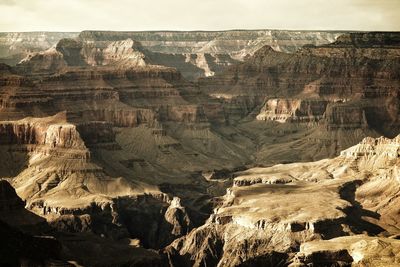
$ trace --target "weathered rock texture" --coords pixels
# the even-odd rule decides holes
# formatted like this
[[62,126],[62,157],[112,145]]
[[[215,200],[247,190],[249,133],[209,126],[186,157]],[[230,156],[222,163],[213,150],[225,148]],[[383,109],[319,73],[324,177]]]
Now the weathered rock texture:
[[10,65],[14,65],[27,56],[33,53],[38,52],[49,49],[56,44],[60,39],[65,38],[72,38],[76,37],[79,33],[75,33],[49,32],[4,32],[0,34],[0,62],[5,63]]
[[99,40],[124,39],[131,38],[141,42],[145,47],[154,52],[182,54],[187,53],[191,54],[200,52],[207,53],[217,53],[224,54],[237,53],[243,56],[255,51],[266,44],[270,45],[274,44],[277,50],[288,51],[294,51],[306,44],[313,44],[317,45],[332,42],[340,35],[340,32],[316,32],[268,30],[234,30],[230,31],[215,31],[211,32],[203,31],[198,32],[194,31],[190,32],[163,31],[147,32],[121,32],[99,31],[83,31],[78,37],[89,40]]
[[[348,33],[339,37],[336,42],[319,46],[306,45],[293,54],[278,52],[268,46],[262,48],[244,62],[230,67],[225,71],[213,77],[201,79],[199,83],[201,90],[221,102],[224,118],[230,122],[251,117],[264,121],[270,126],[277,121],[286,125],[279,126],[279,131],[287,134],[303,132],[306,137],[292,143],[291,148],[308,147],[316,157],[311,158],[318,159],[334,155],[368,135],[373,136],[383,135],[393,137],[399,132],[399,68],[400,60],[399,33]],[[259,135],[267,143],[259,151],[259,162],[270,160],[285,150],[281,148],[271,150],[271,141]],[[297,161],[302,159],[288,155],[284,155],[288,161]],[[307,130],[298,124],[308,124]]]
[[247,56],[252,54],[261,47],[265,45],[272,45],[277,51],[293,52],[305,44],[312,44],[316,45],[333,42],[340,33],[330,32],[307,32],[259,30],[260,31],[232,31],[210,32],[116,32],[84,31],[79,36],[80,40],[101,43],[107,41],[113,41],[122,40],[130,38],[139,42],[151,53],[146,53],[148,57],[155,63],[177,68],[186,78],[193,79],[206,76],[212,76],[216,73],[220,72],[228,66],[242,60]]
[[[360,261],[347,245],[337,251],[329,252],[303,248],[301,244],[326,241],[344,236],[367,235],[393,246],[386,238],[398,235],[398,138],[364,139],[360,145],[346,150],[367,136],[395,136],[399,131],[399,33],[349,33],[336,39],[336,33],[310,33],[275,31],[231,31],[220,33],[195,33],[83,32],[76,38],[63,38],[54,46],[28,56],[14,68],[0,63],[0,177],[9,180],[20,198],[6,197],[5,210],[15,207],[22,212],[23,205],[40,217],[37,224],[48,222],[46,233],[56,237],[63,244],[62,259],[78,261],[83,266],[280,266],[328,263],[344,265]],[[188,82],[185,77],[211,76],[195,82]],[[330,157],[319,162],[293,163],[300,161],[312,161]],[[366,262],[377,257],[365,254]],[[24,218],[18,211],[14,217]],[[161,249],[159,254],[149,249]],[[348,245],[357,241],[349,238]],[[276,47],[264,46],[272,42]],[[390,255],[387,260],[398,260]],[[5,217],[12,221],[11,213]]]
[[256,115],[258,120],[269,120],[281,122],[307,122],[318,121],[322,119],[327,107],[328,101],[324,100],[314,99],[300,100],[302,99],[268,99],[265,104],[261,110],[260,114]]
[[[64,39],[61,43],[71,45],[75,42],[75,53],[70,54],[68,58],[70,64],[83,63],[72,59],[71,55],[77,57],[79,53],[87,55],[89,65],[104,65],[114,62],[118,59],[124,58],[134,59],[139,64],[144,64],[145,58],[156,64],[177,68],[187,79],[195,79],[199,77],[210,76],[220,72],[228,66],[235,64],[265,45],[271,45],[276,51],[293,52],[306,44],[318,45],[332,42],[341,34],[337,32],[311,32],[266,30],[243,31],[195,32],[120,32],[98,31],[85,31],[80,34],[77,42],[62,38],[75,38],[78,33],[3,33],[0,40],[0,62],[14,65],[24,58],[23,63],[29,58],[36,62],[39,57],[46,57],[47,64],[29,63],[31,71],[33,64],[37,69],[45,67],[53,69],[60,66],[59,60],[56,54],[38,52],[53,47],[59,40]],[[144,49],[140,52],[132,48],[131,42],[140,42]],[[59,52],[61,47],[57,45]]]
[[[185,237],[176,240],[164,251],[174,266],[185,266],[191,264],[195,266],[257,266],[261,264],[267,266],[307,266],[311,264],[320,266],[344,264],[358,266],[365,264],[373,264],[377,266],[395,265],[399,260],[396,253],[400,244],[400,240],[377,237],[370,237],[366,235],[378,235],[395,236],[399,234],[398,221],[399,194],[386,194],[383,198],[375,189],[378,183],[385,183],[386,188],[399,188],[398,169],[400,161],[400,137],[391,140],[384,138],[366,138],[360,144],[346,150],[337,158],[310,163],[279,165],[267,168],[256,168],[237,173],[232,187],[228,189],[221,205],[215,209],[206,224],[193,230]],[[377,249],[368,249],[369,244]]]

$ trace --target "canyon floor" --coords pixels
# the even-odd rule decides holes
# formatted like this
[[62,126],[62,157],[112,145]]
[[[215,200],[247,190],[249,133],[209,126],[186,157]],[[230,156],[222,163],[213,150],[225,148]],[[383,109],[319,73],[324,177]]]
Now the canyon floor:
[[400,32],[341,32],[258,30],[254,31],[187,32],[126,32],[84,31],[80,33],[0,33],[0,238],[0,266],[205,266],[400,266]]

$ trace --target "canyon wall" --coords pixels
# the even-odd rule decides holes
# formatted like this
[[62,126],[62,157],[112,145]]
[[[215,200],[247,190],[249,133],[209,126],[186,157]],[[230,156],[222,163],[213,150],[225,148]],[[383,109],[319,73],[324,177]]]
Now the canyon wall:
[[[0,65],[0,178],[8,180],[24,203],[13,197],[3,203],[7,209],[22,205],[47,222],[48,233],[56,237],[64,247],[64,257],[84,265],[98,265],[100,260],[93,246],[109,256],[105,265],[160,266],[265,266],[350,263],[359,260],[360,264],[377,260],[375,255],[362,249],[355,252],[348,247],[359,240],[356,235],[371,235],[367,242],[383,242],[396,252],[398,246],[383,236],[398,236],[398,138],[388,139],[399,133],[399,33],[347,33],[339,37],[334,33],[275,31],[229,31],[225,32],[82,32],[77,38],[62,38],[52,47],[30,54],[16,66]],[[206,76],[194,82],[188,78]],[[381,139],[365,138],[385,135]],[[340,251],[335,250],[335,244],[340,244]],[[364,253],[361,261],[357,253]],[[319,245],[329,248],[321,251]]]
[[[222,73],[199,80],[200,89],[211,97],[219,100],[225,113],[236,109],[242,110],[236,120],[254,118],[270,123],[281,122],[280,131],[291,132],[294,127],[296,132],[303,131],[304,127],[297,124],[308,124],[304,139],[291,147],[305,147],[305,142],[314,147],[318,143],[324,147],[322,158],[335,155],[341,150],[359,141],[366,135],[384,135],[393,138],[399,131],[399,69],[400,63],[398,33],[345,33],[335,42],[319,46],[307,45],[292,54],[279,52],[268,46],[264,46],[243,62],[230,67]],[[261,162],[274,155],[272,152],[260,151]],[[264,149],[271,148],[268,139]]]
[[144,55],[129,51],[130,47],[124,50],[119,49],[119,56],[115,55],[115,46],[121,46],[121,42],[126,44],[133,40],[143,46],[145,56],[153,63],[176,68],[187,78],[193,80],[201,77],[213,75],[253,54],[257,50],[265,45],[271,45],[276,51],[294,52],[306,44],[318,45],[332,42],[341,34],[340,32],[308,31],[253,30],[234,30],[230,31],[202,32],[204,31],[183,32],[164,31],[142,32],[83,31],[79,34],[71,33],[2,33],[0,40],[0,62],[14,65],[27,58],[38,57],[49,57],[50,52],[40,52],[53,48],[61,39],[78,37],[79,42],[83,43],[83,54],[90,54],[87,62],[91,65],[105,65],[121,56],[121,51],[125,54],[130,53],[125,58],[136,58],[143,65]]
[[28,55],[37,52],[45,50],[57,44],[60,39],[65,38],[75,38],[80,33],[66,32],[4,32],[0,34],[0,62],[5,63],[10,65],[14,65],[24,58]]
[[90,41],[113,40],[119,40],[131,38],[140,42],[151,51],[170,54],[187,54],[204,53],[227,54],[232,54],[243,58],[246,54],[251,54],[264,45],[274,45],[277,50],[288,52],[293,52],[299,48],[306,44],[313,44],[318,45],[333,42],[342,32],[316,31],[296,31],[274,30],[232,30],[230,31],[174,31],[132,32],[91,31],[84,31],[80,33],[79,37]]
[[[348,266],[362,266],[373,262],[378,265],[399,261],[395,252],[385,257],[381,256],[382,250],[398,251],[400,243],[394,238],[378,237],[382,234],[397,236],[399,229],[390,225],[399,218],[396,210],[400,197],[396,194],[378,195],[374,189],[378,183],[385,183],[386,188],[398,188],[399,136],[393,139],[381,138],[365,138],[361,143],[342,152],[341,156],[331,159],[307,163],[280,164],[267,168],[256,168],[236,172],[233,186],[228,189],[221,203],[213,212],[205,224],[195,229],[185,236],[176,240],[163,250],[172,266],[261,266],[321,266],[341,264]],[[381,244],[370,250],[367,245]],[[380,205],[378,201],[383,201],[385,205]]]

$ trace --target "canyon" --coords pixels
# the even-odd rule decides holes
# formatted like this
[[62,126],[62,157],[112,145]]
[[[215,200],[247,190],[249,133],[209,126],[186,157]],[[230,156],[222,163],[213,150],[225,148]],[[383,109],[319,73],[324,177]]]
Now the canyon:
[[[27,57],[47,57],[60,40],[76,38],[83,48],[82,54],[90,54],[87,63],[91,65],[105,65],[109,63],[101,54],[105,52],[111,52],[113,46],[117,47],[122,42],[133,42],[137,42],[136,48],[142,52],[150,62],[175,68],[180,71],[185,78],[192,80],[200,77],[211,76],[222,71],[228,66],[244,60],[247,56],[251,55],[260,48],[266,45],[271,45],[276,51],[293,52],[307,44],[319,45],[333,42],[342,32],[316,31],[291,31],[269,30],[232,30],[230,31],[215,31],[211,32],[203,31],[182,32],[176,31],[124,32],[88,31],[78,33],[38,32],[26,33],[0,33],[0,63],[15,65]],[[50,49],[47,53],[43,51]]]
[[396,32],[343,32],[260,30],[248,31],[234,30],[217,32],[126,32],[84,31],[80,33],[1,33],[0,39],[0,235],[10,246],[0,246],[0,264],[16,266],[339,266],[396,266],[400,264],[400,197],[400,136],[400,34]]

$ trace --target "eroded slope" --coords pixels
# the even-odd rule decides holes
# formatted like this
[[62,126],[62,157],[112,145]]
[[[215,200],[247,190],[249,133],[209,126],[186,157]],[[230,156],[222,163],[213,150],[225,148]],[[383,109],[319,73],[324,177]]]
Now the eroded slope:
[[[256,168],[236,173],[233,187],[228,189],[220,206],[215,210],[205,225],[191,231],[187,236],[173,242],[166,250],[171,261],[179,265],[179,261],[198,266],[258,266],[262,264],[266,266],[300,266],[313,265],[352,264],[357,267],[366,264],[374,264],[380,266],[399,263],[397,255],[400,241],[394,238],[399,234],[398,220],[399,198],[397,194],[377,194],[376,184],[384,182],[385,188],[396,191],[399,187],[400,136],[392,140],[384,138],[366,138],[360,144],[345,150],[338,158],[309,163],[299,163],[262,168]],[[367,249],[368,245],[377,246],[375,250]]]

